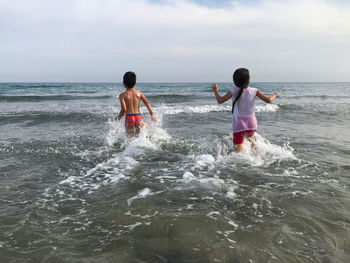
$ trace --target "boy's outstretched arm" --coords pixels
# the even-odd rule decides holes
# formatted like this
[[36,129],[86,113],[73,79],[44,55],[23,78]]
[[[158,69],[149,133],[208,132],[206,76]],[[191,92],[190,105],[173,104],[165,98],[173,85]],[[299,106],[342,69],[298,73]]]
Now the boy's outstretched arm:
[[256,96],[260,98],[262,100],[267,103],[269,103],[273,102],[276,98],[280,97],[279,93],[275,92],[272,96],[268,96],[270,97],[264,95],[260,90],[257,90]]
[[218,92],[218,86],[215,82],[211,87],[213,91],[215,96],[218,103],[221,104],[225,102],[231,98],[232,96],[231,92],[229,90],[224,96],[220,96],[220,94]]
[[158,119],[154,113],[152,108],[150,104],[146,98],[141,91],[141,99],[143,103],[144,103],[148,110],[151,116],[151,120],[155,122],[159,120]]
[[125,115],[126,111],[126,104],[124,100],[123,101],[123,97],[121,93],[119,96],[121,107],[120,113],[119,114],[115,119],[115,120],[119,120]]

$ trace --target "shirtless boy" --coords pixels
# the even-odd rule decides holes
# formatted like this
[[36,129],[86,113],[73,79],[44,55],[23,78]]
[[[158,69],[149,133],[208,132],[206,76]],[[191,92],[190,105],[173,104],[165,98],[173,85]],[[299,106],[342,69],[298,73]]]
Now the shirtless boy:
[[136,84],[136,76],[134,72],[125,72],[123,79],[123,84],[126,89],[126,91],[120,94],[119,97],[121,105],[121,109],[119,115],[114,119],[119,120],[126,114],[125,120],[125,124],[126,130],[128,135],[136,135],[140,133],[140,128],[148,124],[142,122],[141,114],[139,110],[140,104],[140,99],[144,103],[148,110],[151,116],[151,121],[157,121],[157,117],[156,117],[150,104],[142,92],[134,88]]

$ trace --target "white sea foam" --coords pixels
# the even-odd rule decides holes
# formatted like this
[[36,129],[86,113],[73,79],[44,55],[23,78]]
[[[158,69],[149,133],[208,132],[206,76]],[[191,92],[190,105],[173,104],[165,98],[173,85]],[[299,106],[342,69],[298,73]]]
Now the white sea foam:
[[202,113],[215,112],[228,111],[230,110],[230,106],[226,105],[204,105],[194,106],[182,105],[178,105],[170,106],[162,105],[160,106],[155,108],[156,112],[163,114],[169,115],[173,115],[181,113]]
[[140,134],[134,137],[127,136],[124,125],[124,120],[118,121],[109,121],[109,130],[107,134],[106,138],[108,145],[112,146],[117,143],[121,144],[121,148],[125,148],[123,155],[126,156],[130,155],[133,156],[135,151],[138,152],[141,148],[158,149],[161,143],[170,140],[171,136],[162,128],[162,115],[160,115],[157,123],[150,122],[148,128],[142,128]]
[[[87,192],[89,195],[98,189],[103,186],[115,184],[124,179],[130,178],[124,174],[127,173],[139,163],[131,157],[117,156],[98,164],[94,167],[88,170],[84,173],[80,175],[72,175],[67,177],[58,183],[56,188],[55,195],[65,196],[67,200],[71,199],[73,201],[72,196],[66,194],[67,186],[68,186],[75,191],[82,191]],[[51,189],[46,189],[44,195],[45,198],[47,198],[53,193],[50,193]]]
[[311,190],[303,191],[299,191],[297,190],[290,193],[294,196],[301,195],[307,195],[312,193],[312,191]]
[[225,183],[225,181],[221,179],[216,176],[212,177],[207,177],[199,175],[198,177],[197,177],[190,172],[188,172],[188,171],[184,173],[182,179],[178,180],[186,184],[193,183],[198,183],[202,186],[207,187],[222,187]]
[[[224,232],[220,231],[217,233],[223,234],[226,238],[238,228],[238,224],[233,221],[233,220],[228,217],[223,215],[218,211],[211,211],[213,212],[209,212],[206,216],[214,220],[218,220],[218,218],[220,218],[225,219],[227,223],[233,227],[233,230],[227,231]],[[236,243],[234,242],[236,241],[232,240],[231,239],[232,243]]]
[[235,189],[239,188],[236,186],[229,186],[227,191],[226,196],[227,197],[231,199],[232,199],[236,198],[237,194],[233,191],[235,191]]
[[135,229],[138,225],[139,226],[143,224],[140,222],[136,222],[135,224],[123,226],[125,228],[127,228],[132,231],[133,229],[134,231],[134,227]]
[[293,167],[289,167],[288,169],[284,170],[282,177],[283,176],[290,177],[294,177],[298,175],[299,174],[297,170]]
[[213,156],[209,154],[202,154],[204,155],[197,156],[196,159],[196,163],[201,166],[205,166],[214,162],[215,160]]
[[222,214],[218,211],[211,211],[213,212],[209,212],[206,216],[215,220],[217,220],[217,217],[221,215]]
[[327,178],[327,179],[322,178],[318,178],[318,181],[323,184],[327,184],[329,186],[334,188],[338,190],[345,190],[346,188],[346,186],[337,180],[335,179],[331,179]]
[[201,184],[209,186],[222,187],[225,185],[225,181],[217,177],[205,177],[207,178],[203,178],[199,179],[199,181]]
[[190,172],[185,172],[183,175],[183,182],[185,183],[189,183],[190,181],[197,180],[197,178]]
[[136,199],[144,198],[149,195],[152,195],[153,194],[151,189],[147,188],[143,188],[145,189],[140,190],[137,195],[132,197],[128,199],[127,200],[128,205],[131,205],[131,202],[135,200]]
[[[57,185],[55,195],[64,197],[67,193],[67,187],[90,194],[104,186],[118,183],[123,180],[127,180],[135,167],[139,165],[138,158],[149,150],[159,150],[161,145],[170,141],[171,137],[162,127],[162,119],[165,114],[177,114],[183,112],[201,113],[217,111],[229,111],[231,106],[214,105],[192,106],[184,106],[169,107],[162,105],[159,109],[159,123],[150,123],[149,128],[143,128],[138,137],[128,137],[125,132],[124,121],[117,122],[113,121],[109,121],[109,130],[106,136],[107,145],[117,147],[120,151],[113,154],[110,159],[100,163],[80,175],[66,175],[64,179]],[[248,141],[245,142],[245,150],[240,153],[232,153],[228,154],[229,148],[225,143],[217,143],[222,140],[208,142],[208,151],[206,151],[188,156],[188,161],[183,168],[184,173],[181,179],[175,176],[168,176],[166,170],[162,171],[162,176],[155,177],[162,183],[175,183],[188,184],[192,187],[206,188],[223,191],[227,198],[235,199],[236,195],[235,191],[236,187],[229,184],[219,177],[219,173],[208,175],[208,171],[214,169],[218,162],[223,164],[234,161],[234,163],[241,162],[249,163],[256,166],[263,166],[278,161],[290,158],[294,159],[293,150],[288,144],[281,146],[274,145],[256,133],[256,149],[250,149]],[[157,194],[147,187],[138,192],[138,194],[128,199],[127,204],[129,205],[137,199],[146,198],[147,196]],[[264,112],[277,111],[278,105],[266,105],[261,108],[257,107],[257,111]],[[80,156],[87,157],[91,153],[85,152]],[[47,195],[53,193],[49,190],[44,193]],[[234,226],[234,222],[227,222]],[[228,139],[232,144],[232,138]]]
[[259,105],[255,106],[255,112],[259,113],[260,112],[276,112],[279,108],[279,106],[275,104],[267,104],[263,105]]
[[[123,120],[119,122],[113,121],[108,122],[109,130],[106,136],[106,140],[109,147],[119,143],[118,148],[122,151],[113,154],[111,158],[103,162],[96,164],[96,166],[88,170],[80,176],[78,175],[73,175],[65,177],[59,184],[59,189],[68,186],[78,189],[82,191],[86,191],[90,194],[102,186],[115,184],[124,179],[129,179],[128,175],[138,164],[137,157],[143,154],[148,149],[159,149],[160,145],[171,138],[166,131],[161,128],[161,121],[158,123],[151,123],[148,128],[142,128],[138,137],[130,137],[126,135],[125,129]],[[81,156],[85,156],[87,153],[83,152]],[[65,194],[63,191],[61,195]],[[45,194],[47,195],[49,190]]]
[[234,222],[234,221],[229,218],[225,216],[224,218],[227,219],[227,223],[234,227],[235,229],[238,228],[238,224]]
[[218,161],[223,162],[230,162],[247,163],[253,166],[267,166],[275,162],[286,160],[297,160],[297,157],[293,153],[294,150],[287,141],[283,146],[272,144],[266,139],[257,133],[255,133],[255,137],[256,141],[255,144],[255,148],[251,148],[249,140],[245,140],[243,144],[244,148],[240,153],[233,152],[227,155],[218,155]]
[[201,154],[203,155],[196,156],[195,159],[195,167],[194,165],[193,169],[201,169],[205,168],[206,169],[210,169],[214,168],[215,160],[215,158],[210,154]]
[[[174,115],[182,113],[199,113],[220,112],[230,112],[231,110],[231,105],[227,104],[228,105],[200,105],[196,106],[182,105],[171,105],[173,106],[162,105],[155,108],[155,110],[158,114],[163,115]],[[279,109],[278,105],[274,104],[267,104],[263,105],[259,105],[255,106],[255,112],[259,113],[260,112],[275,112]],[[146,114],[146,109],[144,109],[140,111],[144,111]]]
[[77,178],[76,176],[69,176],[69,177],[64,180],[63,179],[60,183],[59,181],[59,184],[70,184],[70,185],[74,184]]

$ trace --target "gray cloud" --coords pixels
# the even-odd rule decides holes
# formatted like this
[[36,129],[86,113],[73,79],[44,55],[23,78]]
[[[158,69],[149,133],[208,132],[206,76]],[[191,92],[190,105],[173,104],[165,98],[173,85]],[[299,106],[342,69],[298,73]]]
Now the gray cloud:
[[237,67],[244,66],[250,68],[254,81],[349,81],[350,71],[350,20],[350,5],[319,0],[275,1],[269,0],[246,4],[242,1],[234,2],[228,6],[216,8],[203,6],[189,1],[163,1],[157,4],[145,1],[105,0],[19,1],[0,1],[0,81],[118,81],[126,70],[136,70],[139,81],[231,81],[232,70]]

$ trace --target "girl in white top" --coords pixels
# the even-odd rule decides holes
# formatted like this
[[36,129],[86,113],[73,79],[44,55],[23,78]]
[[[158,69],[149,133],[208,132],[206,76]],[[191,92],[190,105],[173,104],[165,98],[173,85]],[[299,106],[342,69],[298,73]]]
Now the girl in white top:
[[232,121],[233,137],[234,149],[237,153],[243,149],[243,142],[245,135],[250,140],[252,148],[254,145],[254,133],[257,128],[257,123],[254,111],[254,104],[256,96],[265,102],[270,103],[280,96],[276,91],[271,97],[265,96],[259,89],[248,87],[250,78],[249,71],[244,68],[238,68],[233,75],[233,80],[236,87],[231,88],[223,97],[218,92],[218,85],[214,83],[211,87],[215,95],[217,101],[220,105],[231,98],[232,98],[232,112],[233,116]]

